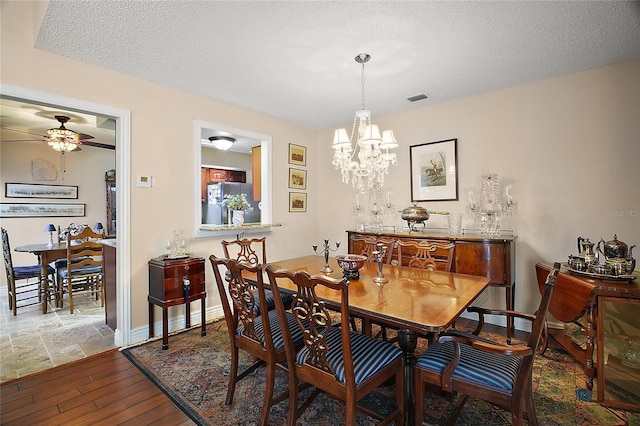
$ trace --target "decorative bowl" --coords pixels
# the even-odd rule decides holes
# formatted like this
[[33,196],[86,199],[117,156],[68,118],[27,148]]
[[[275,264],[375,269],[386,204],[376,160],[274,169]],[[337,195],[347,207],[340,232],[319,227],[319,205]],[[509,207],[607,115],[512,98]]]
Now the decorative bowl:
[[359,278],[359,269],[363,267],[367,257],[363,255],[351,254],[341,255],[336,256],[337,263],[343,270],[343,276],[347,278]]

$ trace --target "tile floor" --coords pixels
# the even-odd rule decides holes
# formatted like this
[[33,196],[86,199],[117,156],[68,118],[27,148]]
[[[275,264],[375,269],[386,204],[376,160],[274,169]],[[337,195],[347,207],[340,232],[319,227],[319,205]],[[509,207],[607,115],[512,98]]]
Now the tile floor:
[[74,297],[74,314],[70,314],[66,302],[63,308],[56,308],[50,304],[47,314],[42,315],[40,304],[19,308],[15,317],[8,307],[7,287],[0,287],[0,383],[54,367],[114,348],[114,333],[105,323],[104,308],[88,294],[79,294]]

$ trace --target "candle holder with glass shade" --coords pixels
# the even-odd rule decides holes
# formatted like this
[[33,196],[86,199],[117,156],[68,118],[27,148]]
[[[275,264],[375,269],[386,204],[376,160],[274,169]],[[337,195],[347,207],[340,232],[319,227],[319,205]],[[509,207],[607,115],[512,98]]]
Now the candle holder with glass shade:
[[468,197],[467,214],[479,221],[480,231],[481,235],[486,235],[495,236],[500,235],[503,218],[517,216],[517,202],[515,202],[511,193],[512,185],[507,185],[502,192],[498,175],[489,173],[481,176],[480,196],[478,201],[474,189],[468,190]]

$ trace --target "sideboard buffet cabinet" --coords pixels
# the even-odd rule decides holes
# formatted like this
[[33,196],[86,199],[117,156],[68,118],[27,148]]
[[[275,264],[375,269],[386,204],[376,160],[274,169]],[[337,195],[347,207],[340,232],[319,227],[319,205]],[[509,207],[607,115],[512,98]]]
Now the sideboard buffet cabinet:
[[[348,237],[348,253],[361,253],[364,246],[363,237],[369,237],[389,239],[397,241],[451,242],[455,243],[454,258],[451,272],[487,277],[491,279],[490,286],[501,287],[505,289],[506,309],[513,310],[515,303],[515,243],[517,237],[512,235],[496,236],[491,237],[478,234],[465,234],[457,236],[452,236],[447,233],[428,229],[422,232],[347,231]],[[403,250],[402,265],[407,265],[412,252]],[[510,322],[508,326],[508,337],[510,338],[514,323]]]

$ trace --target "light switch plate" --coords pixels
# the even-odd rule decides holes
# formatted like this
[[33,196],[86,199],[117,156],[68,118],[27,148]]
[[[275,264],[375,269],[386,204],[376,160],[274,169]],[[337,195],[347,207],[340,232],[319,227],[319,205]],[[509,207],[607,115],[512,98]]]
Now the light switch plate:
[[152,185],[152,177],[150,176],[137,176],[136,179],[136,183],[138,187],[143,187],[150,188]]

